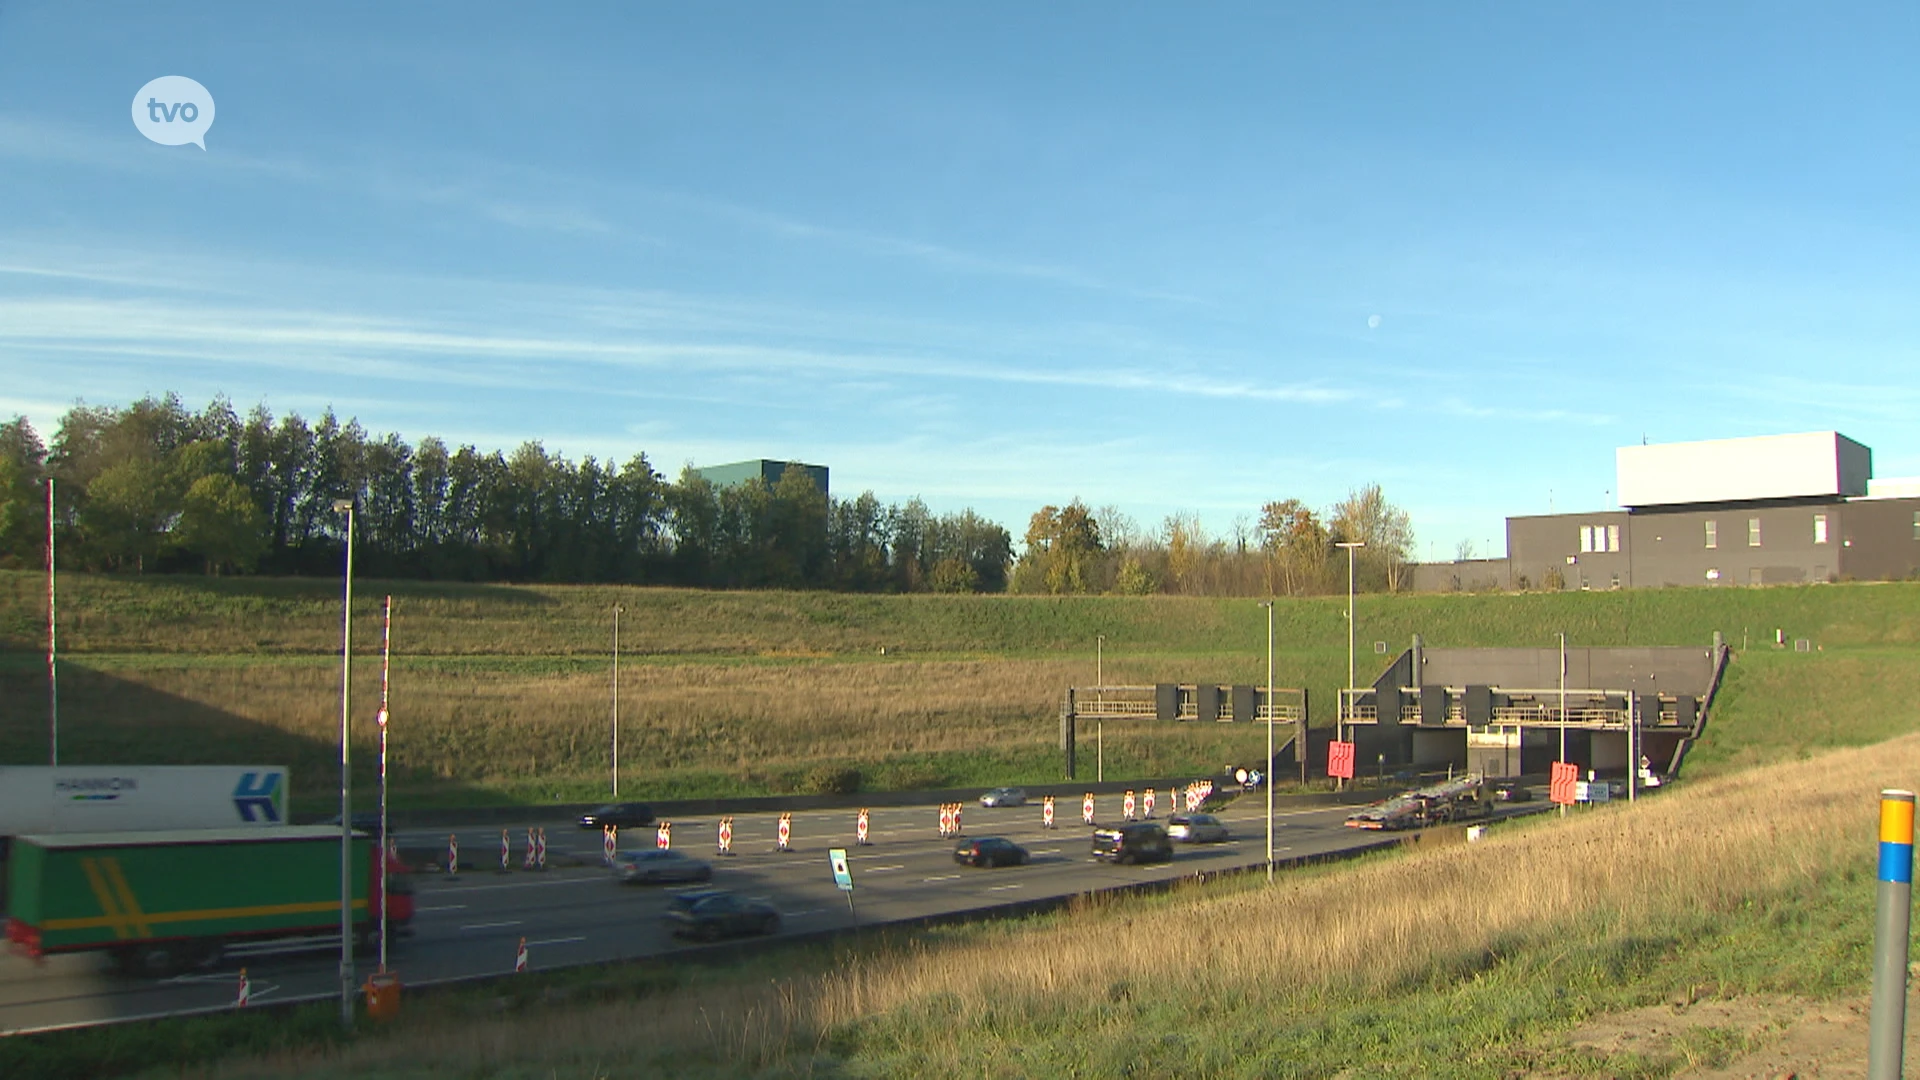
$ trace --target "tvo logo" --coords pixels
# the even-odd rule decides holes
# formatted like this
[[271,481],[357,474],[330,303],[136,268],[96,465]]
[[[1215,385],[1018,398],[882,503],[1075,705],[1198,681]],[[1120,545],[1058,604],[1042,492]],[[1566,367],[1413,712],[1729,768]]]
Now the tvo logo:
[[193,144],[205,150],[205,135],[215,119],[215,104],[209,92],[195,80],[184,76],[164,76],[148,82],[136,94],[132,104],[132,119],[137,129],[152,142],[170,146]]

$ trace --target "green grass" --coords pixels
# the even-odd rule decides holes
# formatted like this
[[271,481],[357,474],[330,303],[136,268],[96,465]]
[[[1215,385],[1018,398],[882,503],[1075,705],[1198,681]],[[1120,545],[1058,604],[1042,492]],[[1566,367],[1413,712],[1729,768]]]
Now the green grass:
[[[806,791],[808,775],[827,765],[858,768],[869,790],[1046,782],[1061,778],[1055,728],[1061,691],[1093,682],[1092,640],[1103,633],[1108,682],[1260,682],[1265,676],[1265,613],[1250,599],[1147,597],[896,596],[597,587],[527,587],[367,581],[355,583],[356,787],[370,789],[381,596],[394,593],[394,800],[401,807],[587,800],[605,791],[612,604],[622,604],[623,789],[641,797],[753,795]],[[203,749],[292,765],[296,807],[318,807],[337,768],[339,593],[331,580],[70,575],[61,580],[64,759],[98,764],[192,761]],[[1393,656],[1418,632],[1433,646],[1551,645],[1562,630],[1575,645],[1706,644],[1717,629],[1740,651],[1713,723],[1689,767],[1706,773],[1884,737],[1920,723],[1920,583],[1758,589],[1678,589],[1545,595],[1362,595],[1357,601],[1362,681],[1382,663],[1371,643],[1385,640]],[[0,573],[0,762],[33,763],[45,757],[44,578],[15,570]],[[1264,735],[1236,725],[1107,724],[1108,777],[1204,774],[1260,752]],[[1346,669],[1344,597],[1283,599],[1275,606],[1276,682],[1313,690],[1313,723],[1327,725]],[[1809,655],[1772,649],[1774,629],[1815,643]]]

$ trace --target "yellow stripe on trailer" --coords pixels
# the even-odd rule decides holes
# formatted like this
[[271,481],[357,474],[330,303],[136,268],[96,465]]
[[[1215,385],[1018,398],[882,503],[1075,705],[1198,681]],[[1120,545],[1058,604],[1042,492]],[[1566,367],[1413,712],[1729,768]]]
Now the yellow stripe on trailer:
[[[144,936],[151,936],[151,925],[209,920],[256,918],[340,911],[338,900],[328,900],[277,905],[142,913],[141,922],[149,927]],[[118,937],[126,938],[127,917],[116,912],[101,916],[49,919],[42,926],[43,931],[112,928]],[[363,899],[354,899],[351,907],[357,911],[366,910],[367,902]]]

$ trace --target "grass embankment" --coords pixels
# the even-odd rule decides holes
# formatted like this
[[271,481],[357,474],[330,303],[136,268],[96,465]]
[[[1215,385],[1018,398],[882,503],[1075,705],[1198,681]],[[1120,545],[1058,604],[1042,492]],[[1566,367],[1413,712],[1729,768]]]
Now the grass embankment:
[[396,1026],[336,1043],[321,1006],[290,1020],[221,1018],[0,1046],[0,1065],[87,1076],[127,1070],[161,1039],[204,1060],[223,1057],[213,1033],[251,1054],[215,1062],[203,1074],[216,1077],[902,1076],[1665,1076],[1745,1050],[1752,1033],[1701,1027],[1657,1057],[1577,1049],[1564,1034],[1592,1015],[1671,1000],[1767,993],[1823,998],[1863,993],[1870,967],[1876,792],[1920,773],[1920,735],[1719,777],[1648,799],[1494,830],[1483,844],[1431,848],[1288,876],[1269,889],[1255,878],[1016,922],[945,929],[911,941],[778,949],[722,969],[627,967],[414,1000]]
[[[1057,713],[1063,689],[1092,682],[1094,636],[1105,634],[1108,683],[1264,680],[1265,614],[1252,600],[1207,598],[868,596],[820,593],[717,593],[670,589],[484,586],[356,582],[355,751],[363,791],[372,777],[381,594],[395,594],[392,773],[396,806],[592,798],[604,792],[610,711],[611,606],[623,606],[621,691],[622,791],[647,798],[803,791],[837,768],[856,768],[868,789],[1047,781],[1058,777]],[[218,756],[289,763],[298,805],[333,788],[337,768],[339,583],[312,579],[123,578],[79,575],[62,578],[62,760],[93,763],[184,762]],[[1378,668],[1372,640],[1399,651],[1416,631],[1434,645],[1548,645],[1562,629],[1576,645],[1705,644],[1717,628],[1733,642],[1770,642],[1776,626],[1821,648],[1803,656],[1756,646],[1735,667],[1723,720],[1746,725],[1736,740],[1712,731],[1695,764],[1705,771],[1871,739],[1920,714],[1920,586],[1897,584],[1776,589],[1359,598],[1362,674]],[[31,572],[0,573],[0,762],[39,762],[45,755],[44,580]],[[1199,773],[1259,756],[1265,732],[1253,725],[1106,724],[1106,766],[1113,777]],[[1325,724],[1345,671],[1344,597],[1281,600],[1276,609],[1276,681],[1314,690],[1315,723]],[[1770,703],[1789,685],[1806,705],[1790,713]]]

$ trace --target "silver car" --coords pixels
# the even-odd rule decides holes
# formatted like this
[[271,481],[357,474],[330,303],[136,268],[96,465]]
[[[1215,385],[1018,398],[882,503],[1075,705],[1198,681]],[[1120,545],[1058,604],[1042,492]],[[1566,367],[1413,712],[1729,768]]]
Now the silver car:
[[713,869],[711,863],[688,856],[678,850],[654,848],[623,851],[616,854],[612,871],[617,880],[630,883],[701,882],[712,880]]
[[1223,842],[1229,839],[1229,832],[1224,823],[1212,815],[1201,813],[1171,816],[1168,823],[1168,835],[1175,841],[1189,843]]
[[1000,787],[983,794],[979,800],[982,807],[1011,807],[1025,805],[1027,801],[1027,795],[1023,789],[1015,787]]

